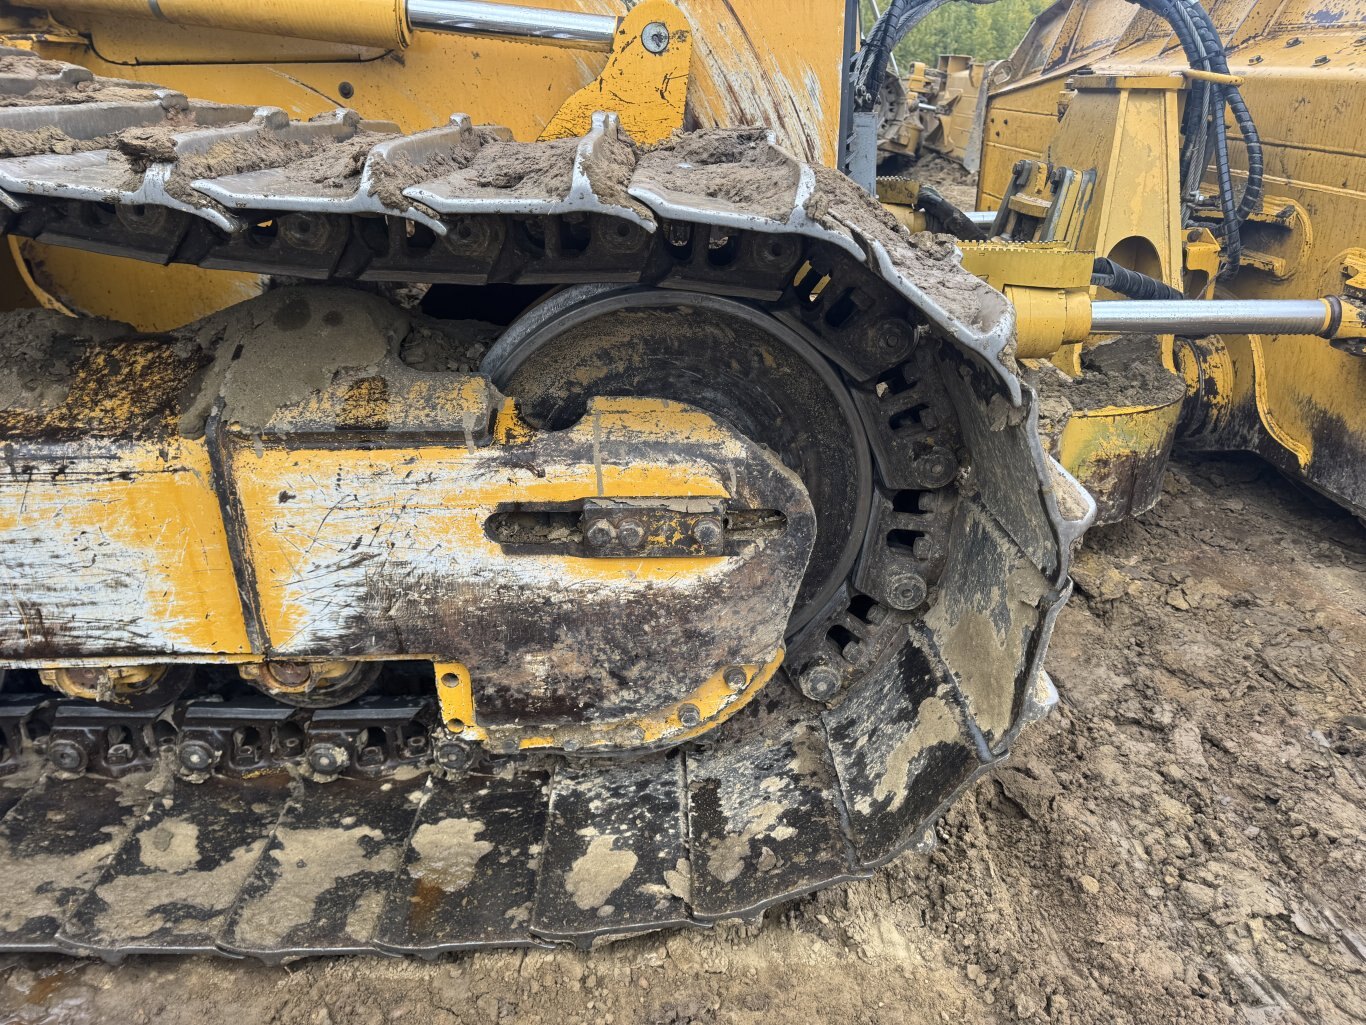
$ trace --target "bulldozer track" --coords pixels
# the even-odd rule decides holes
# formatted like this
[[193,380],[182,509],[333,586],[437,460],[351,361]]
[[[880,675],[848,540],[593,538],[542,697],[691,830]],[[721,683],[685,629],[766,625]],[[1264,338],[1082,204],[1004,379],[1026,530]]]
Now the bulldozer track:
[[[578,759],[564,753],[443,765],[440,728],[429,700],[388,698],[312,712],[250,702],[189,701],[142,715],[19,694],[3,698],[0,857],[11,895],[0,917],[0,949],[100,955],[218,952],[277,961],[319,954],[367,952],[428,955],[483,946],[577,942],[755,916],[772,904],[867,873],[913,844],[932,842],[932,821],[1052,700],[1041,662],[1053,618],[1066,595],[1068,549],[1089,520],[1092,507],[1039,448],[1032,395],[1008,369],[1013,317],[1001,297],[955,262],[911,246],[852,183],[783,154],[758,131],[704,133],[642,153],[601,113],[583,139],[525,144],[463,118],[413,136],[345,111],[299,123],[275,109],[204,104],[161,89],[127,86],[107,101],[82,70],[10,55],[0,88],[0,228],[15,236],[139,259],[323,280],[446,283],[633,283],[741,298],[802,329],[845,381],[870,439],[877,476],[858,565],[834,599],[787,641],[787,673],[795,679],[814,666],[836,674],[839,694],[823,703],[778,679],[731,722],[691,745],[638,758]],[[990,718],[952,660],[954,623],[979,613],[1004,623],[1000,677],[1012,682],[1006,712]],[[1039,580],[1007,597],[1003,578]],[[202,744],[204,767],[184,752]]]

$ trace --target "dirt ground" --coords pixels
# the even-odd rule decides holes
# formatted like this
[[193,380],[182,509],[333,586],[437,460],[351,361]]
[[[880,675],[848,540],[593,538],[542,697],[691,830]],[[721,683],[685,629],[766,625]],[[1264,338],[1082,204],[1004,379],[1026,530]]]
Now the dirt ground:
[[12,957],[0,965],[0,1012],[22,1023],[422,1023],[737,1023],[838,1022],[842,1025],[960,1023],[1366,1022],[1366,620],[1366,530],[1351,516],[1309,498],[1254,459],[1177,461],[1159,508],[1131,523],[1092,532],[1075,568],[1079,591],[1060,619],[1049,664],[1063,701],[1020,745],[1011,764],[983,782],[947,815],[933,856],[905,856],[865,882],[835,889],[771,913],[763,930],[735,929],[647,936],[596,951],[493,952],[440,961],[318,960],[283,968],[205,959],[133,959],[119,967],[42,957]]

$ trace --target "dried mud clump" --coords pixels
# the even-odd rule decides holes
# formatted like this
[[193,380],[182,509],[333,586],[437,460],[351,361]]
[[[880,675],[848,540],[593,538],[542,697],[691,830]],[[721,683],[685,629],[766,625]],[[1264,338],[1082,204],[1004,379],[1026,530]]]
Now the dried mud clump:
[[133,333],[132,326],[120,322],[90,317],[77,319],[46,309],[18,309],[0,315],[0,409],[42,410],[61,405],[66,399],[75,365],[90,345]]
[[679,134],[645,152],[640,159],[640,180],[645,184],[655,183],[671,191],[710,197],[777,221],[786,221],[792,212],[799,171],[791,159],[766,141],[766,132],[758,129],[708,129]]
[[571,185],[574,162],[579,140],[568,139],[542,143],[493,142],[482,148],[469,169],[469,175],[476,186],[500,190],[511,196],[545,196],[560,198],[568,194]]
[[1157,337],[1149,335],[1125,335],[1087,350],[1082,355],[1082,376],[1073,380],[1045,361],[1024,369],[1021,376],[1039,394],[1040,430],[1045,437],[1056,440],[1074,411],[1107,407],[1162,406],[1181,401],[1186,392],[1184,381],[1163,366]]
[[400,154],[384,160],[377,160],[372,167],[371,190],[389,209],[404,210],[413,204],[404,194],[403,190],[413,185],[445,177],[466,170],[478,154],[482,146],[498,139],[495,129],[477,128],[471,132],[460,134],[451,147],[415,161]]

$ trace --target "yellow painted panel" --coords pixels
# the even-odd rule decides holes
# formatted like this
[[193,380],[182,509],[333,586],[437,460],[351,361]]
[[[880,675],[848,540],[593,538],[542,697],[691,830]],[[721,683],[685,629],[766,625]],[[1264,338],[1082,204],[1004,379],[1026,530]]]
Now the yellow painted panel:
[[209,459],[202,442],[177,439],[171,442],[130,444],[83,459],[63,454],[64,472],[51,472],[37,459],[25,456],[0,478],[0,616],[7,655],[51,638],[53,649],[70,655],[126,653],[131,643],[147,653],[245,653],[250,647],[218,500],[212,488]]
[[70,312],[96,315],[126,322],[143,331],[165,331],[187,324],[217,310],[251,298],[261,292],[260,276],[226,271],[210,271],[187,265],[160,266],[128,258],[89,253],[73,249],[24,241],[19,245],[36,285],[58,301],[43,304]]
[[397,549],[413,565],[476,578],[503,575],[552,573],[563,579],[610,584],[665,582],[711,571],[726,560],[719,558],[598,559],[561,556],[509,556],[484,533],[484,522],[500,503],[569,503],[592,497],[722,497],[728,492],[706,464],[573,464],[508,466],[484,451],[431,447],[363,451],[289,450],[243,444],[232,455],[233,476],[244,516],[262,623],[272,648],[287,650],[329,605],[330,584],[317,576],[320,560],[364,547],[363,555]]

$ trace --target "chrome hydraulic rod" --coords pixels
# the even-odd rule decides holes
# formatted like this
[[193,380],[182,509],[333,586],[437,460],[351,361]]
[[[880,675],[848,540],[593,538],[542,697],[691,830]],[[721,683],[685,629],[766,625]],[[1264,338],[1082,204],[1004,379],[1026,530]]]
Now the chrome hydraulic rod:
[[476,0],[293,0],[248,4],[226,4],[218,0],[49,0],[48,5],[54,11],[159,20],[179,25],[252,32],[267,35],[320,40],[399,51],[410,44],[412,31],[462,34],[589,49],[610,50],[620,22],[615,16],[537,8]]
[[619,20],[612,15],[600,15],[527,7],[476,0],[406,0],[407,19],[413,29],[490,37],[590,49],[610,50]]
[[[1138,333],[1172,334],[1195,337],[1221,333],[1308,335],[1335,337],[1343,321],[1344,305],[1338,297],[1284,300],[1102,300],[1091,303],[1091,334]],[[1355,320],[1355,312],[1348,310],[1349,320]]]

